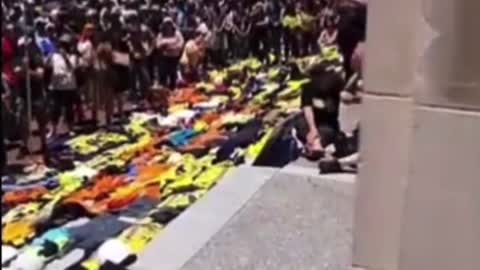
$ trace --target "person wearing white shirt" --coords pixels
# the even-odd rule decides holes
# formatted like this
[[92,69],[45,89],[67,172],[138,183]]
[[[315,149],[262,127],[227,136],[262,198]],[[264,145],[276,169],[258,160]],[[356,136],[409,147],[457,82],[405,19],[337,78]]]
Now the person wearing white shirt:
[[183,36],[176,26],[171,18],[167,17],[164,20],[161,26],[162,30],[157,37],[156,42],[156,47],[161,56],[160,55],[159,68],[159,78],[160,82],[163,86],[167,86],[170,90],[174,90],[176,87],[178,64],[183,50],[184,44],[184,40]]
[[338,31],[338,30],[334,23],[331,19],[327,19],[326,22],[325,27],[322,31],[318,40],[318,44],[320,48],[336,45],[337,45]]
[[81,75],[78,82],[79,86],[82,90],[82,95],[86,97],[86,102],[88,105],[92,105],[92,120],[98,121],[98,107],[95,101],[95,97],[99,94],[97,94],[97,83],[96,81],[97,77],[95,73],[94,66],[96,59],[96,51],[94,42],[93,42],[95,34],[95,27],[92,23],[87,23],[84,27],[77,44],[77,50],[80,55],[78,60],[78,64],[79,70]]
[[75,74],[75,70],[78,66],[78,58],[72,52],[71,38],[65,35],[60,38],[59,45],[59,51],[53,54],[48,61],[51,71],[51,78],[49,88],[52,92],[54,103],[52,114],[52,128],[51,135],[55,136],[57,134],[58,124],[63,114],[70,133],[73,129],[74,119],[74,108],[78,99],[78,87]]

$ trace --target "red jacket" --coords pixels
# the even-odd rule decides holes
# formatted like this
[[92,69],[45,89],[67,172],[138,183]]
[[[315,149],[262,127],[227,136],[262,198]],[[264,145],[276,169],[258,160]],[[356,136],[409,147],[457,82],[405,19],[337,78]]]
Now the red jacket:
[[2,37],[2,60],[3,58],[2,73],[4,74],[9,85],[13,87],[17,86],[18,82],[18,78],[16,74],[14,72],[14,68],[15,48],[13,40],[10,39],[6,37]]

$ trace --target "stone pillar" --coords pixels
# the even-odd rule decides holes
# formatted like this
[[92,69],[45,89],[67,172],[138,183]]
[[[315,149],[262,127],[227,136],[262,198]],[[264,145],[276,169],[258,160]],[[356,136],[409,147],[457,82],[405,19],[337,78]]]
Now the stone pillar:
[[362,122],[362,154],[363,162],[359,175],[355,220],[353,264],[374,270],[449,270],[453,269],[466,270],[479,269],[474,257],[480,255],[480,33],[477,28],[480,24],[480,0],[370,0],[369,10],[365,75],[366,92]]

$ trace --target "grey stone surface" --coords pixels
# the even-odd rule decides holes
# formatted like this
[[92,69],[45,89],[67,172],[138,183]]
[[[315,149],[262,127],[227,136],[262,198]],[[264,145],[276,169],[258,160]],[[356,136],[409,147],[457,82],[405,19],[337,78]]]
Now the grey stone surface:
[[351,133],[357,126],[360,121],[360,118],[363,104],[357,104],[347,105],[341,104],[340,109],[340,119],[341,129],[347,133]]
[[203,198],[197,202],[169,224],[161,234],[148,246],[146,251],[140,255],[139,260],[129,269],[134,270],[178,270],[208,242],[210,238],[214,235],[243,207],[251,198],[278,170],[269,168],[259,168],[243,166],[228,173],[220,183],[215,187]]
[[[349,269],[350,261],[353,190],[355,175],[344,174],[320,176],[316,163],[301,159],[281,170],[245,166],[230,174],[202,200],[195,204],[168,226],[164,232],[151,243],[131,270],[180,270],[249,269],[338,270]],[[359,120],[360,105],[341,107],[341,121],[343,131],[352,132]]]
[[317,177],[302,177],[282,173],[277,175],[261,188],[242,210],[219,231],[181,270],[259,270],[264,269],[271,270],[341,270],[350,269],[352,237],[353,184],[322,180]]

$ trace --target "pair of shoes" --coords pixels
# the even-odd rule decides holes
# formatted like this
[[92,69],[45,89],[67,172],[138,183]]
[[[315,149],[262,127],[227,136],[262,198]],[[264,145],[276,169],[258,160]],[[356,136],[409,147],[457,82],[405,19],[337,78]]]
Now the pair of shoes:
[[[336,158],[325,158],[320,161],[319,164],[320,173],[322,174],[337,173],[353,173],[357,172],[357,164],[355,163],[350,162],[349,164],[343,163],[339,160]],[[354,153],[351,155],[344,158],[354,159],[358,154],[357,153]]]
[[337,159],[325,160],[327,159],[319,161],[319,165],[320,173],[323,174],[335,173],[339,173],[343,172],[343,170],[340,163],[339,163]]
[[303,155],[307,160],[312,161],[317,161],[324,157],[325,155],[324,151],[312,150],[305,150],[305,153],[304,151]]

